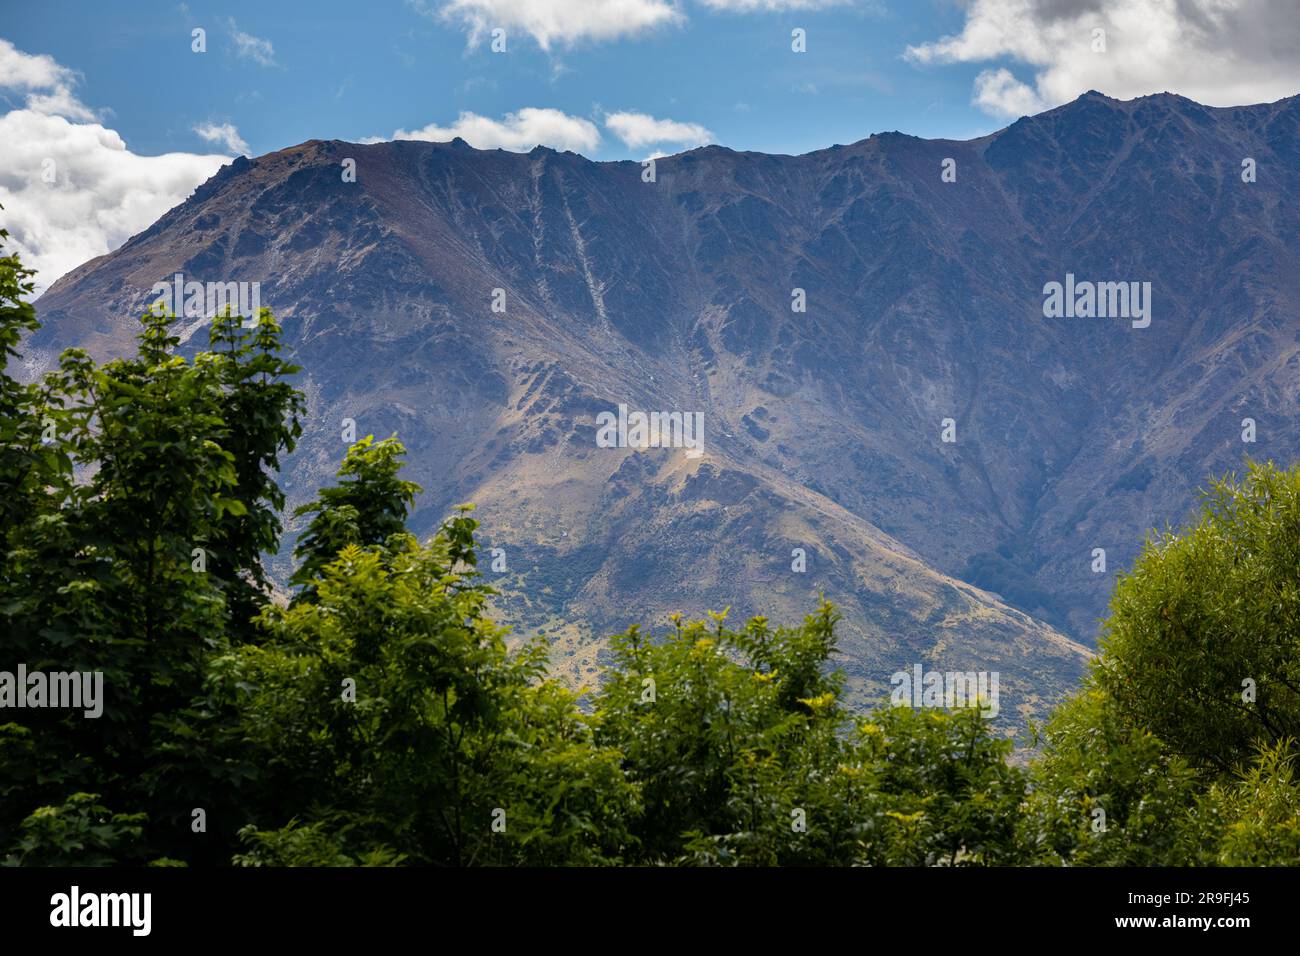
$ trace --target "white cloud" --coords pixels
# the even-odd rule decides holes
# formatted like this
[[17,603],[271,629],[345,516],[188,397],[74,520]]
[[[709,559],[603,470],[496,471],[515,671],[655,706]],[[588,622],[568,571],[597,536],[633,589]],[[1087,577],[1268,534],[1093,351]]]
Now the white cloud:
[[567,46],[586,40],[600,41],[638,35],[658,27],[680,23],[684,18],[672,0],[410,0],[417,9],[450,22],[458,22],[468,30],[470,45],[478,45],[495,27],[506,30],[508,45],[510,36],[516,32],[529,35],[546,51],[555,43]]
[[76,74],[47,56],[29,56],[0,39],[0,87],[28,92],[27,107],[0,116],[0,224],[11,232],[6,250],[19,253],[28,266],[37,269],[36,290],[38,294],[63,274],[90,259],[113,250],[185,198],[230,159],[224,156],[177,153],[148,157],[131,153],[118,133],[95,122],[78,122],[95,117],[73,94]]
[[713,133],[701,125],[657,118],[643,113],[627,112],[617,112],[605,116],[605,126],[631,149],[639,149],[661,143],[679,144],[688,147],[703,145],[713,140]]
[[274,50],[271,41],[244,32],[239,30],[233,18],[227,18],[227,23],[232,37],[236,45],[236,55],[241,58],[251,59],[258,64],[265,66],[275,66]]
[[19,50],[10,42],[0,37],[0,88],[26,93],[27,108],[40,113],[68,116],[75,119],[96,120],[95,113],[81,103],[71,90],[78,78],[76,72],[58,64],[49,54],[31,55]]
[[[396,140],[416,140],[444,142],[460,137],[472,146],[482,149],[501,148],[522,153],[538,145],[578,152],[593,152],[600,143],[600,133],[591,121],[548,108],[525,108],[506,114],[501,121],[469,112],[461,112],[454,123],[447,127],[431,124],[415,131],[397,130],[390,138]],[[380,142],[380,138],[370,138],[364,142]]]
[[758,11],[786,11],[815,10],[838,6],[853,4],[856,0],[700,0],[705,6],[721,11],[746,13]]
[[223,145],[227,151],[240,155],[246,155],[250,153],[249,145],[239,134],[236,126],[230,123],[216,124],[208,122],[196,125],[193,129],[201,138],[208,142]]
[[1048,107],[1033,88],[1019,80],[1006,68],[980,71],[975,80],[972,102],[987,113],[996,116],[1018,116],[1035,114]]
[[[682,10],[683,0],[407,0],[418,12],[449,22],[458,23],[468,31],[470,46],[477,46],[497,28],[505,29],[508,43],[515,34],[529,35],[545,50],[549,51],[553,45],[572,46],[583,41],[599,42],[641,35],[657,28],[684,23],[687,19]],[[809,11],[839,6],[855,5],[877,14],[883,13],[882,0],[697,0],[704,6],[718,12],[748,13],[759,12]]]
[[[1269,102],[1300,91],[1300,18],[1296,18],[1294,0],[1179,0],[1085,0],[973,0],[961,33],[907,48],[905,57],[916,63],[976,63],[1008,58],[1035,69],[1032,82],[1018,81],[1006,67],[986,69],[976,77],[973,102],[992,115],[1015,116],[1068,102],[1091,88],[1124,99],[1161,92],[1175,92],[1208,105],[1223,106]],[[1093,52],[1095,29],[1105,31],[1105,52]]]

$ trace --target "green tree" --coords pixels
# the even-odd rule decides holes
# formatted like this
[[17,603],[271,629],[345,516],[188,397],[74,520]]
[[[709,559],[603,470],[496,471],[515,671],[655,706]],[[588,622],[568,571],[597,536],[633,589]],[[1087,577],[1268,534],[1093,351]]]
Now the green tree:
[[[8,374],[9,360],[20,357],[17,347],[23,336],[39,327],[34,308],[27,299],[33,292],[32,271],[24,268],[16,255],[0,256],[0,537],[0,569],[8,566],[8,538],[19,527],[34,517],[34,511],[44,511],[46,482],[62,470],[58,452],[42,441],[44,423],[38,411],[45,403],[39,387],[20,382]],[[0,228],[0,251],[8,232]]]
[[1286,471],[1269,464],[1250,463],[1244,480],[1230,475],[1207,490],[1199,523],[1181,534],[1166,533],[1149,540],[1131,572],[1118,582],[1102,642],[1103,655],[1095,678],[1126,720],[1153,733],[1194,766],[1227,772],[1251,757],[1257,741],[1269,745],[1300,736],[1300,467]]
[[1002,862],[1014,857],[1014,815],[1023,795],[1023,774],[1005,763],[1011,744],[991,737],[977,710],[916,712],[885,706],[855,723],[839,704],[842,676],[827,664],[835,648],[836,612],[827,602],[800,627],[771,629],[761,616],[737,631],[726,628],[724,613],[676,627],[661,641],[648,640],[636,627],[614,639],[615,662],[596,701],[597,741],[622,752],[624,772],[640,788],[644,810],[635,823],[639,861],[719,865],[844,865],[857,864],[944,865]]
[[279,516],[285,505],[285,497],[277,482],[281,454],[291,454],[302,431],[300,419],[305,406],[303,396],[289,381],[300,369],[281,358],[281,330],[269,310],[263,309],[251,325],[228,308],[225,315],[214,318],[210,336],[210,351],[217,359],[220,388],[216,408],[223,425],[216,439],[232,459],[237,493],[243,509],[223,509],[218,515],[208,541],[208,572],[224,591],[234,638],[251,639],[253,618],[266,603],[271,586],[261,558],[277,549],[282,528]]
[[315,581],[325,566],[332,562],[345,547],[383,545],[393,536],[404,534],[410,507],[421,490],[420,486],[399,477],[405,450],[394,436],[376,443],[371,435],[349,448],[339,473],[340,483],[320,490],[317,499],[296,509],[295,516],[313,515],[294,552],[300,563],[290,582],[301,588],[295,601],[311,601],[315,595]]
[[1128,721],[1091,675],[1078,693],[1057,707],[1044,729],[1043,750],[1030,768],[1032,789],[1021,825],[1021,838],[1037,862],[1052,865],[1156,866],[1185,864],[1183,833],[1199,787],[1195,772],[1154,734]]
[[1231,780],[1216,783],[1197,801],[1184,832],[1184,857],[1193,863],[1231,866],[1300,866],[1300,789],[1295,778],[1294,765],[1297,754],[1292,740],[1276,744],[1262,746],[1254,759]]
[[[442,865],[592,863],[618,861],[628,840],[624,822],[634,805],[634,791],[620,773],[617,753],[595,746],[571,693],[544,678],[545,646],[537,641],[509,654],[502,630],[484,613],[491,589],[477,579],[473,533],[476,523],[463,508],[424,546],[400,528],[414,487],[395,478],[402,447],[393,439],[374,445],[367,439],[353,446],[340,472],[347,487],[326,489],[303,513],[313,513],[318,532],[302,552],[320,569],[306,584],[313,596],[285,608],[267,606],[261,618],[264,641],[234,648],[214,666],[215,690],[237,705],[241,715],[242,745],[269,774],[241,862],[366,859]],[[370,544],[347,543],[323,565],[323,546],[340,527]]]
[[1033,788],[1020,835],[1041,862],[1080,865],[1246,865],[1294,863],[1300,794],[1292,778],[1293,732],[1300,723],[1300,663],[1300,470],[1250,463],[1244,480],[1229,476],[1210,485],[1197,524],[1179,534],[1168,532],[1150,539],[1131,572],[1118,581],[1099,656],[1079,692],[1056,709],[1046,728],[1043,751],[1032,767]]
[[[114,818],[141,820],[142,838],[115,842],[125,862],[169,856],[228,859],[236,827],[198,842],[189,826],[193,807],[214,813],[228,795],[224,779],[248,772],[246,767],[212,762],[208,727],[215,715],[195,708],[202,696],[208,659],[249,628],[236,605],[264,583],[259,549],[276,544],[278,495],[273,475],[277,452],[292,445],[300,399],[282,379],[295,370],[278,359],[279,332],[268,312],[262,314],[247,343],[197,355],[191,363],[176,353],[175,318],[152,309],[144,314],[136,355],[97,365],[83,350],[67,350],[39,385],[23,385],[0,373],[0,497],[4,501],[0,574],[0,619],[6,656],[31,670],[103,674],[103,713],[96,719],[63,708],[8,710],[0,732],[0,849],[12,847],[22,834],[21,859],[39,862],[41,851],[31,821],[84,818],[59,811],[75,793],[92,793]],[[24,334],[38,327],[31,307],[21,299],[32,290],[28,272],[11,256],[0,261],[0,351],[7,366]],[[216,321],[215,339],[229,338],[235,321],[229,315]]]

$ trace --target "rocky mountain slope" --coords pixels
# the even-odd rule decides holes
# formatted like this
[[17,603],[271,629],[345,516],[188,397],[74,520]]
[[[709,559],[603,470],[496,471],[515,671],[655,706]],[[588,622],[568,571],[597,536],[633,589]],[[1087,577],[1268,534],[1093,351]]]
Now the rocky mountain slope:
[[[843,656],[857,695],[876,696],[906,666],[1000,671],[1003,712],[1036,713],[1076,681],[1117,572],[1133,558],[1147,529],[1186,517],[1206,476],[1240,467],[1244,454],[1291,464],[1300,448],[1300,100],[1216,110],[1170,94],[1123,102],[1094,94],[968,143],[887,134],[797,157],[705,148],[658,160],[650,183],[638,162],[595,163],[573,153],[480,151],[463,144],[312,142],[227,167],[147,231],[58,281],[40,300],[33,373],[71,343],[105,356],[126,349],[153,284],[179,272],[196,281],[255,281],[283,324],[311,404],[306,437],[284,480],[295,504],[331,476],[343,450],[343,419],[355,419],[359,435],[397,433],[410,450],[410,476],[425,487],[416,527],[427,532],[458,501],[478,502],[487,546],[504,549],[502,616],[525,631],[543,628],[554,641],[557,671],[578,683],[591,678],[607,634],[632,622],[662,625],[667,612],[718,609],[788,621],[810,611],[823,591],[844,611]],[[622,404],[634,410],[703,413],[705,451],[597,447],[597,416]],[[1077,280],[1151,283],[1150,326],[1138,329],[1127,318],[1045,318],[1044,284]],[[1242,442],[1244,418],[1255,421],[1255,443]],[[1106,550],[1106,572],[1093,571],[1096,548]],[[1254,160],[1255,182],[1242,181],[1244,159]],[[340,174],[355,159],[356,182]]]

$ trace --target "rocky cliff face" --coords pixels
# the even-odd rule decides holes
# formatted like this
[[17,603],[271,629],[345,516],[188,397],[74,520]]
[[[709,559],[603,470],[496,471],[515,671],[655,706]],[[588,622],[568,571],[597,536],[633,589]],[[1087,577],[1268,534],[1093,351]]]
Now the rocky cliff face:
[[[1117,572],[1135,556],[1146,528],[1183,520],[1206,476],[1240,467],[1245,454],[1291,464],[1300,448],[1300,97],[1262,106],[1212,110],[1171,94],[1121,102],[1094,93],[973,142],[927,141],[892,133],[794,158],[707,147],[657,161],[652,183],[638,163],[593,163],[573,153],[480,151],[463,144],[312,142],[228,167],[143,234],[62,279],[41,298],[36,367],[72,343],[104,356],[126,349],[153,284],[179,273],[194,281],[254,281],[283,324],[311,404],[307,435],[283,482],[296,503],[331,476],[343,451],[342,420],[355,419],[359,435],[397,433],[410,450],[410,476],[425,487],[416,529],[427,532],[458,501],[478,502],[487,546],[504,549],[502,616],[525,630],[544,628],[554,641],[557,671],[578,683],[591,676],[605,635],[632,622],[661,623],[668,612],[719,609],[786,620],[809,611],[822,591],[844,612],[843,660],[859,695],[877,695],[902,667],[1001,671],[1003,712],[1034,711],[1075,682]],[[631,410],[703,413],[705,451],[598,447],[598,416],[622,404]],[[1079,281],[1150,283],[1149,327],[1121,317],[1044,317],[1044,285]],[[1255,421],[1255,443],[1242,442],[1244,418]],[[356,160],[356,182],[341,175],[343,160]],[[1093,571],[1096,548],[1105,549],[1107,571]],[[1243,160],[1254,160],[1255,182],[1243,181]]]

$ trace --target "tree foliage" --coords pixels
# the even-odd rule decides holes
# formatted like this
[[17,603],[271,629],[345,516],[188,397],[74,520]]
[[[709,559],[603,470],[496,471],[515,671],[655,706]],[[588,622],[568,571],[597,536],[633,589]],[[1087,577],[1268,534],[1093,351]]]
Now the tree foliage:
[[1114,596],[1097,679],[1128,720],[1149,729],[1195,766],[1230,770],[1250,754],[1257,740],[1272,744],[1300,736],[1300,469],[1285,471],[1252,462],[1242,480],[1231,475],[1211,486],[1198,524],[1181,534],[1166,533],[1149,541],[1131,573],[1120,581]]
[[[0,531],[0,618],[6,661],[34,671],[102,673],[103,713],[95,719],[65,708],[6,710],[0,732],[0,846],[9,846],[29,825],[40,807],[60,808],[72,794],[96,794],[100,803],[79,806],[78,813],[143,814],[148,826],[118,858],[135,862],[171,856],[216,860],[226,855],[220,846],[214,858],[191,838],[192,808],[217,809],[228,789],[220,778],[222,768],[206,764],[209,715],[195,714],[210,659],[250,633],[248,610],[268,600],[262,552],[278,544],[280,495],[274,474],[279,454],[293,448],[301,399],[285,380],[297,370],[279,358],[279,328],[265,310],[247,330],[236,316],[219,317],[212,326],[213,349],[188,360],[179,354],[174,317],[152,308],[143,315],[136,355],[99,364],[81,350],[68,350],[38,384],[22,385],[0,369],[0,400],[5,404],[0,443],[0,499],[5,503]],[[0,340],[7,363],[22,335],[37,327],[30,306],[21,300],[31,287],[15,258],[0,260]]]

